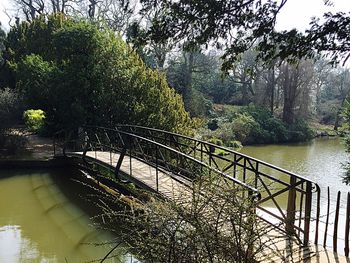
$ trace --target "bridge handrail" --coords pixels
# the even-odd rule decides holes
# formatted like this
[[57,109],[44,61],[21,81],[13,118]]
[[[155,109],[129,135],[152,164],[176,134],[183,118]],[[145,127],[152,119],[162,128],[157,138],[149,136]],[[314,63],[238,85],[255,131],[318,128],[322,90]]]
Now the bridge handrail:
[[[296,232],[304,234],[304,244],[308,243],[309,239],[312,203],[312,192],[316,192],[319,198],[320,193],[320,189],[317,184],[313,180],[260,160],[246,155],[230,149],[184,135],[177,134],[173,132],[164,131],[159,129],[133,125],[122,124],[117,126],[120,129],[129,131],[133,133],[140,134],[155,141],[159,141],[186,152],[189,150],[189,154],[196,156],[195,150],[197,150],[208,158],[209,165],[213,165],[225,172],[231,169],[235,178],[237,174],[245,184],[247,175],[254,180],[253,186],[258,189],[258,182],[262,188],[261,194],[266,194],[267,196],[262,198],[258,203],[257,207],[265,213],[286,224],[286,232]],[[286,208],[283,209],[280,202],[275,199],[276,197],[288,194]],[[271,212],[262,205],[260,205],[265,202],[273,202],[273,207],[277,208],[276,212]],[[268,179],[282,187],[272,192],[268,185]],[[215,152],[216,148],[234,156],[232,159],[221,156]],[[217,160],[221,160],[227,163],[225,166],[219,168]],[[282,174],[288,176],[288,181],[279,178]],[[299,214],[298,224],[295,222],[297,213]],[[297,194],[300,195],[300,200],[297,205]],[[265,169],[271,169],[271,172],[265,172]],[[254,174],[246,174],[247,170]],[[315,220],[319,222],[319,215]],[[242,171],[236,169],[237,165]],[[294,235],[299,239],[299,234]],[[303,221],[304,227],[300,227]]]
[[[120,152],[121,148],[125,148],[131,145],[129,155],[145,161],[152,165],[159,165],[158,160],[161,162],[159,168],[171,171],[175,171],[175,174],[191,180],[193,172],[185,167],[192,162],[212,171],[245,188],[258,198],[257,208],[266,214],[274,218],[284,225],[286,233],[293,233],[298,239],[301,232],[304,237],[304,245],[309,242],[312,202],[312,193],[316,191],[318,200],[320,193],[320,189],[314,181],[287,170],[227,148],[212,143],[167,131],[135,125],[118,125],[114,128],[88,125],[83,128],[90,132],[89,138],[95,144],[89,146],[94,147],[98,145],[102,147],[111,147],[115,140],[115,146],[119,147],[112,149]],[[158,155],[154,156],[152,150],[152,146],[156,147],[156,153],[162,155],[161,149],[165,149],[165,153],[170,152],[170,156],[165,155],[158,159]],[[233,155],[233,158],[226,158],[215,152],[216,148]],[[276,198],[287,194],[287,207]],[[261,203],[267,204],[269,201],[269,205],[278,209],[273,210],[269,210]],[[130,140],[124,141],[124,136],[133,137],[135,141]],[[217,161],[221,160],[227,163],[224,167]],[[287,174],[289,181],[279,177]],[[141,140],[146,142],[146,148],[143,148],[143,143],[137,140]],[[110,132],[117,133],[118,136],[111,140],[114,136]],[[181,162],[173,165],[173,159]],[[317,213],[316,224],[319,220],[319,213]],[[270,182],[273,182],[275,188],[271,188]],[[258,185],[263,188],[260,192],[258,189]],[[250,180],[252,181],[246,181],[246,174]],[[174,159],[173,153],[179,156]],[[268,222],[265,218],[258,216],[263,220]],[[106,138],[109,144],[104,144]],[[133,143],[130,145],[124,145],[130,142]],[[134,154],[130,153],[133,147]],[[233,176],[227,173],[232,171]],[[299,218],[295,219],[298,212]],[[275,227],[282,230],[278,225]],[[298,200],[297,193],[300,197]],[[117,145],[121,142],[121,146]]]
[[[245,188],[254,193],[255,197],[254,197],[256,201],[260,199],[261,197],[260,192],[255,188],[219,170],[213,167],[212,167],[205,163],[191,156],[177,150],[173,148],[162,144],[141,136],[116,129],[103,127],[99,126],[85,126],[83,127],[89,128],[105,130],[122,134],[145,141],[156,146],[167,150],[182,156],[187,159],[191,160],[191,161],[209,169],[217,173],[239,185]],[[119,150],[109,145],[104,144],[102,145],[112,150]]]
[[264,165],[270,168],[272,168],[280,172],[282,172],[288,174],[304,181],[313,183],[313,184],[317,185],[317,183],[310,179],[295,173],[266,162],[261,160],[238,152],[231,149],[208,142],[201,140],[192,138],[188,136],[175,133],[154,128],[150,128],[142,126],[134,125],[121,124],[116,126],[117,127],[134,127],[140,129],[148,130],[158,132],[175,136],[189,140],[196,142],[197,142],[220,149],[239,156],[252,160],[256,162]]

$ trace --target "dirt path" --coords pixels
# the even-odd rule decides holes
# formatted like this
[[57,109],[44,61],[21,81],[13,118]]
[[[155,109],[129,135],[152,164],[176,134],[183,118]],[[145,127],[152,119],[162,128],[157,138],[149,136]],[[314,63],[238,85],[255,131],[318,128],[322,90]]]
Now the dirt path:
[[26,140],[25,146],[21,145],[21,143],[17,146],[18,150],[8,152],[6,149],[2,149],[2,153],[3,153],[0,157],[0,159],[14,159],[27,160],[25,159],[32,160],[45,160],[53,158],[53,141],[51,138],[47,138],[39,136],[30,132],[23,127],[17,127],[10,130],[9,135],[14,141],[18,137],[17,139],[22,141]]

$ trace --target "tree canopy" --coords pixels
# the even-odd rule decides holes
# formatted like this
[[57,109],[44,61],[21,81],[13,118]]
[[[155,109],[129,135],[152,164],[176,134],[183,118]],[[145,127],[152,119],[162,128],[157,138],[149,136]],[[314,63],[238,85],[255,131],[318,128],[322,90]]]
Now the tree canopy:
[[168,85],[163,75],[146,67],[139,57],[122,39],[113,32],[84,21],[79,22],[59,14],[47,16],[42,16],[30,22],[24,22],[12,28],[7,37],[6,56],[6,65],[12,72],[16,88],[22,96],[28,108],[43,109],[47,114],[47,122],[56,128],[64,128],[73,129],[85,124],[94,124],[112,126],[118,123],[125,123],[142,125],[170,130],[185,132],[192,123],[184,108],[182,100]]
[[254,46],[259,52],[257,58],[267,62],[278,58],[285,60],[294,61],[301,58],[312,57],[326,50],[334,63],[349,58],[350,43],[349,39],[350,23],[349,14],[341,13],[328,13],[324,14],[325,21],[321,23],[315,17],[310,23],[310,29],[303,33],[293,30],[279,32],[275,31],[276,16],[281,9],[286,4],[287,0],[278,1],[274,0],[263,1],[259,0],[243,0],[217,1],[213,0],[205,1],[199,0],[195,1],[185,0],[176,1],[166,0],[141,0],[143,7],[141,12],[146,13],[156,6],[168,11],[154,18],[147,34],[148,38],[158,42],[162,42],[169,38],[182,42],[186,48],[201,45],[208,45],[213,44],[217,48],[223,49],[223,70],[231,69],[233,63],[238,60],[241,54]]

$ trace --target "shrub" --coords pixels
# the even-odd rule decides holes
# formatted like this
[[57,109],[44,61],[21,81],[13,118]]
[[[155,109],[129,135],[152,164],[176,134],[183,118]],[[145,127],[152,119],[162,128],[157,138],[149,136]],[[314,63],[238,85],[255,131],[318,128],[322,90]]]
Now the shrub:
[[6,151],[7,156],[8,154],[13,155],[18,153],[24,150],[26,146],[27,142],[27,138],[24,136],[20,134],[6,134],[3,139],[3,147]]
[[236,118],[231,122],[232,129],[235,135],[235,139],[236,139],[243,143],[243,144],[247,142],[248,137],[250,136],[252,131],[258,129],[259,125],[252,116],[246,113],[239,113],[241,114],[237,114]]
[[241,142],[234,140],[232,142],[231,140],[228,144],[228,146],[236,149],[241,149],[242,147],[242,146]]
[[113,126],[119,123],[133,124],[164,129],[187,134],[194,124],[185,110],[182,98],[170,88],[163,74],[146,67],[142,60],[131,47],[126,44],[124,40],[113,32],[86,21],[75,21],[60,14],[55,14],[47,17],[42,16],[30,22],[22,23],[12,27],[9,33],[8,50],[12,49],[13,55],[9,54],[9,64],[15,65],[11,68],[16,76],[16,87],[26,99],[27,108],[39,108],[45,111],[48,124],[52,125],[51,129],[62,129],[75,130],[79,127],[87,124],[105,126]]
[[45,121],[45,113],[43,110],[39,109],[36,110],[32,109],[28,109],[30,110],[26,110],[23,114],[23,117],[26,125],[30,130],[34,132],[38,132],[44,127]]
[[207,125],[208,129],[209,129],[213,131],[217,130],[219,128],[218,124],[218,120],[216,119],[212,119],[208,121]]
[[18,121],[19,120],[21,115],[20,112],[20,107],[21,103],[19,101],[17,93],[13,91],[8,88],[6,88],[2,90],[0,88],[0,131],[8,128]]
[[224,142],[222,143],[226,145],[229,141],[237,139],[236,138],[232,127],[232,123],[226,122],[219,124],[219,128],[212,133],[214,138],[219,138]]
[[[223,117],[213,119],[208,122],[208,126],[206,138],[218,138],[222,140],[224,145],[229,146],[231,141],[235,140],[239,141],[243,144],[262,144],[288,142],[296,142],[309,140],[315,136],[306,122],[302,120],[297,120],[293,125],[288,126],[280,119],[274,116],[266,109],[251,105],[247,107],[242,107],[230,112],[230,114]],[[213,128],[217,128],[213,131],[209,131],[213,129]]]
[[120,208],[120,204],[125,198],[116,197],[100,194],[98,205],[102,208],[101,221],[102,227],[116,230],[121,241],[144,262],[191,262],[195,263],[210,262],[257,262],[258,255],[269,247],[274,240],[261,238],[271,231],[271,226],[259,223],[255,213],[255,203],[249,198],[242,199],[243,190],[229,182],[217,177],[213,178],[207,174],[202,174],[194,183],[190,195],[186,192],[177,192],[176,196],[183,197],[165,200],[150,196],[147,202],[124,201],[124,208]]
[[219,146],[223,146],[224,145],[222,140],[217,138],[212,138],[208,140],[209,142]]
[[314,136],[314,132],[310,128],[306,122],[302,120],[297,120],[295,123],[290,126],[289,125],[288,137],[288,141],[292,142],[296,142],[305,141],[312,139]]

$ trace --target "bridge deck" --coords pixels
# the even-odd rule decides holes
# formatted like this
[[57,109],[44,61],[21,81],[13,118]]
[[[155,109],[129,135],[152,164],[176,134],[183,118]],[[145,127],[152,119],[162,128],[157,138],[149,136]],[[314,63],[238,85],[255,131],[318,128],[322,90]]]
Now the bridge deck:
[[[157,169],[146,163],[135,158],[125,155],[120,168],[123,178],[128,180],[145,189],[153,191],[157,191],[168,198],[179,201],[184,199],[191,198],[191,182],[183,178],[158,169],[158,186],[157,183]],[[272,231],[266,239],[267,242],[273,240],[274,245],[270,251],[264,251],[261,256],[262,262],[321,262],[349,262],[346,258],[329,252],[319,247],[312,246],[301,248],[300,245],[286,238],[284,234],[277,231]],[[96,163],[108,168],[113,169],[116,167],[120,154],[100,151],[88,151],[86,154],[86,161]],[[84,152],[67,152],[67,157],[75,157],[82,158]]]
[[[185,179],[175,175],[171,175],[164,171],[158,170],[150,165],[135,158],[126,155],[124,158],[120,168],[120,171],[124,179],[126,179],[145,189],[152,191],[157,191],[168,198],[177,200],[181,196],[191,193],[191,182]],[[100,151],[88,151],[86,154],[86,160],[88,161],[97,162],[103,166],[112,169],[116,167],[120,154]],[[71,156],[82,157],[84,152],[70,152],[66,155]],[[157,172],[158,174],[158,186],[157,183]]]

